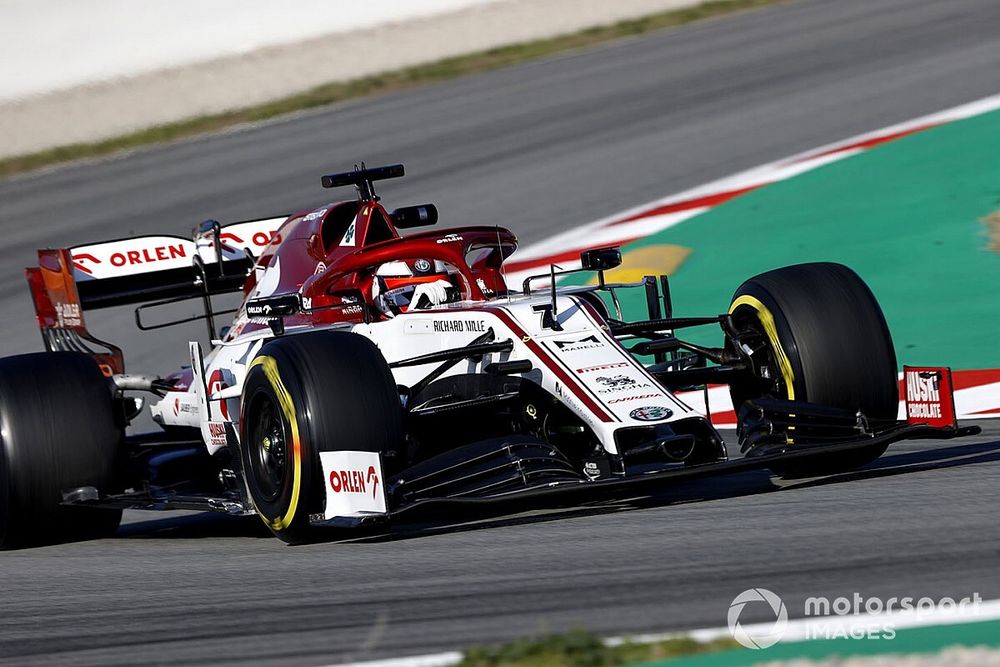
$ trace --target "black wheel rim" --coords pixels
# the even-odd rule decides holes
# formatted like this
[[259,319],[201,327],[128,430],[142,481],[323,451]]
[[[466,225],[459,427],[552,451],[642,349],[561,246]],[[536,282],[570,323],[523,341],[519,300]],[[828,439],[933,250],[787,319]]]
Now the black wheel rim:
[[741,382],[737,382],[737,392],[743,401],[758,397],[786,399],[788,395],[783,376],[770,340],[753,311],[744,312],[743,307],[734,312],[735,325],[745,334],[751,334],[742,340],[749,343],[755,351],[750,360],[751,366],[747,375]]
[[254,408],[251,413],[252,424],[249,434],[249,440],[246,444],[249,453],[251,472],[256,486],[263,500],[271,502],[278,499],[286,483],[289,468],[285,425],[277,406],[270,396],[261,393],[254,402]]

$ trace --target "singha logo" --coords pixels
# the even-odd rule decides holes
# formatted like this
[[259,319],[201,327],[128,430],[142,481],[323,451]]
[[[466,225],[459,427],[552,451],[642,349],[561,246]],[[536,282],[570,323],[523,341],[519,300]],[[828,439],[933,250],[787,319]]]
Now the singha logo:
[[613,377],[597,377],[596,381],[607,387],[615,389],[630,388],[637,384],[635,380],[624,375],[618,375]]

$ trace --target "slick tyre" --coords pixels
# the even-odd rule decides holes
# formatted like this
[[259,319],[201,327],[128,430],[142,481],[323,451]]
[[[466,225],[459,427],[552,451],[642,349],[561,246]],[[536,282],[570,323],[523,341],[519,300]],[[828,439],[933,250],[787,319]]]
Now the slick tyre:
[[0,548],[12,548],[105,536],[114,533],[121,519],[121,510],[61,506],[62,492],[90,485],[105,493],[112,488],[123,436],[122,430],[116,423],[111,386],[90,356],[75,352],[44,352],[0,359]]
[[[763,273],[748,280],[735,291],[730,308],[736,328],[756,331],[766,351],[754,376],[731,385],[733,403],[737,410],[745,401],[764,396],[804,401],[852,410],[859,410],[871,420],[892,420],[897,417],[898,387],[895,351],[883,313],[872,292],[860,277],[848,267],[833,263],[810,263],[786,267]],[[794,463],[773,467],[780,476],[795,477],[829,474],[852,469],[876,460],[885,451],[886,445],[877,446],[837,455],[820,455]]]
[[347,450],[381,452],[386,469],[397,459],[402,443],[402,412],[395,382],[381,353],[371,341],[354,333],[325,331],[279,337],[265,344],[250,366],[242,396],[241,454],[246,484],[257,513],[277,537],[289,543],[307,542],[314,536],[309,526],[309,514],[323,512],[326,483],[320,462],[319,452]]

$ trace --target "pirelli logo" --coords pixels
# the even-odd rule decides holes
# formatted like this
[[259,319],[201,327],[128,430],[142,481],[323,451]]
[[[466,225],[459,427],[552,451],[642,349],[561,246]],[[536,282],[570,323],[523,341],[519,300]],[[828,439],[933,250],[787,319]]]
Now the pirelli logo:
[[615,363],[610,363],[585,367],[576,369],[576,374],[583,374],[600,371],[604,371],[627,367],[631,364],[627,362],[613,362]]

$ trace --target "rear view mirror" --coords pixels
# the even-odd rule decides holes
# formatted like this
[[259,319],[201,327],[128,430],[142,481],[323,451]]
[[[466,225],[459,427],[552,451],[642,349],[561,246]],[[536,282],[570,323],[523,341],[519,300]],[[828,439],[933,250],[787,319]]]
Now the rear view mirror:
[[301,311],[302,307],[299,293],[291,293],[259,298],[248,301],[246,305],[246,316],[251,319],[267,319],[291,316]]
[[582,267],[585,270],[602,271],[612,269],[619,266],[622,262],[622,255],[619,247],[611,247],[589,250],[582,252],[580,256]]
[[406,229],[418,227],[434,225],[438,220],[438,212],[436,207],[432,204],[421,205],[398,208],[393,211],[390,216],[394,226],[400,229]]

